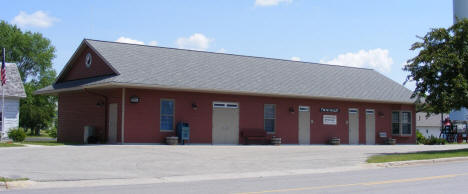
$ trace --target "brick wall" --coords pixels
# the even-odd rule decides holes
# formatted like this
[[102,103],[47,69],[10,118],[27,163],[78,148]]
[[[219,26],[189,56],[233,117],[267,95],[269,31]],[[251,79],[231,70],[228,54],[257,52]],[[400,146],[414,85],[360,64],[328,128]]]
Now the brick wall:
[[[71,64],[70,68],[64,74],[62,78],[57,81],[61,82],[81,79],[94,77],[104,75],[109,75],[114,74],[114,71],[91,49],[89,47],[85,47],[85,48]],[[87,53],[91,53],[92,59],[92,63],[88,69],[85,64],[85,60]]]

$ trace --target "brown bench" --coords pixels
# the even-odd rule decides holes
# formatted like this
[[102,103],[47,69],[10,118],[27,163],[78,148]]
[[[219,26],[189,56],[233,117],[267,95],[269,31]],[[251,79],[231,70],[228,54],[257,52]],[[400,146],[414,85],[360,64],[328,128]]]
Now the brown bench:
[[265,130],[263,129],[243,129],[240,134],[241,136],[244,140],[244,144],[249,144],[251,140],[261,141],[262,144],[265,144],[267,140],[267,134]]

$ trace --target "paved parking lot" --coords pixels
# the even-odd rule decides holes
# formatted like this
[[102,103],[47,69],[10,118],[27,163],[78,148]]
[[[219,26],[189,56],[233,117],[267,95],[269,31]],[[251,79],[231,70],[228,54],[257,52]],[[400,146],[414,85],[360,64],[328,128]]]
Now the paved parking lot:
[[386,146],[382,145],[370,146],[361,145],[357,146],[344,145],[338,146],[315,145],[309,146],[288,145],[276,146],[222,146],[200,145],[178,146],[154,145],[111,145],[77,146],[32,147],[0,148],[0,176],[13,177],[26,177],[36,181],[80,180],[153,178],[221,174],[280,172],[306,172],[316,170],[345,168],[359,166],[365,163],[366,158],[370,155],[382,153],[410,152],[415,151],[468,148],[467,144],[460,145],[431,146],[415,145],[406,145]]

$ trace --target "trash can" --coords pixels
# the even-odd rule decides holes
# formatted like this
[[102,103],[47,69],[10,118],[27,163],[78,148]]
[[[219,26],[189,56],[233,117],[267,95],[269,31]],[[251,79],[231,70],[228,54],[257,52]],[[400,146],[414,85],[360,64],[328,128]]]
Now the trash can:
[[184,144],[185,144],[185,141],[189,141],[190,135],[190,128],[188,123],[183,122],[179,122],[177,125],[176,130],[177,135],[179,138],[181,143]]

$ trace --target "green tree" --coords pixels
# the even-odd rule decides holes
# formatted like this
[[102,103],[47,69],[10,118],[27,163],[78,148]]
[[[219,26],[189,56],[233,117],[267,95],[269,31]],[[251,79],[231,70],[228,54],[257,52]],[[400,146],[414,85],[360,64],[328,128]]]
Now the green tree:
[[418,55],[408,61],[404,68],[404,70],[410,73],[407,77],[406,81],[415,81],[416,87],[412,97],[423,99],[419,109],[432,113],[444,113],[449,112],[454,109],[459,109],[463,107],[468,107],[468,19],[460,20],[449,28],[439,28],[433,29],[423,37],[417,37],[422,40],[413,44],[410,50],[419,51]]
[[38,80],[32,80],[24,84],[26,94],[27,98],[20,101],[20,126],[24,128],[31,129],[31,133],[35,135],[40,135],[40,130],[49,128],[53,124],[53,120],[56,115],[56,102],[57,100],[55,96],[34,95],[34,93],[37,89],[45,87],[49,85],[54,81],[56,75],[54,70],[50,70],[41,74],[41,79],[37,81]]
[[25,89],[27,97],[20,100],[20,126],[26,129],[31,129],[34,135],[39,135],[40,129],[44,129],[51,125],[56,112],[56,97],[52,96],[46,96],[34,95],[34,91],[48,85],[52,84],[55,78],[56,74],[52,66],[52,60],[55,56],[55,47],[51,45],[50,40],[44,37],[40,33],[28,31],[24,32],[19,28],[4,21],[0,21],[0,47],[6,48],[6,61],[16,63],[18,67]]

